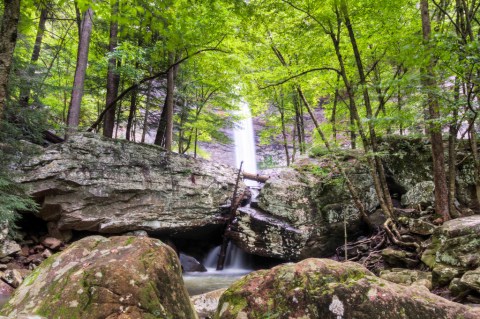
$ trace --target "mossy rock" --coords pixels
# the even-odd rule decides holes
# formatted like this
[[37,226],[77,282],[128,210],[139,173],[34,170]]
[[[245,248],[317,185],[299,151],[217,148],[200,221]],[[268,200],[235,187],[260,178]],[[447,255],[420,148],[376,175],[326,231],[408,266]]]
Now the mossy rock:
[[442,226],[437,228],[434,232],[431,243],[422,255],[421,260],[433,270],[433,275],[434,286],[438,286],[447,285],[454,277],[459,277],[467,271],[475,269],[480,266],[480,238],[478,234],[480,234],[480,215],[459,218],[445,222]]
[[425,287],[407,287],[395,284],[379,278],[360,265],[352,262],[341,263],[326,259],[307,259],[295,264],[287,264],[249,274],[232,285],[221,297],[214,319],[289,319],[293,318],[312,319],[317,318],[340,319],[378,319],[382,318],[397,319],[470,319],[479,318],[480,311],[469,307],[452,302],[430,293]]
[[175,252],[169,247],[157,239],[121,236],[108,238],[97,236],[91,236],[76,242],[64,251],[49,258],[43,263],[27,278],[0,312],[10,318],[14,318],[23,313],[39,315],[51,319],[61,318],[78,319],[107,318],[111,319],[130,318],[157,318],[186,319],[197,318],[182,279],[179,261]]

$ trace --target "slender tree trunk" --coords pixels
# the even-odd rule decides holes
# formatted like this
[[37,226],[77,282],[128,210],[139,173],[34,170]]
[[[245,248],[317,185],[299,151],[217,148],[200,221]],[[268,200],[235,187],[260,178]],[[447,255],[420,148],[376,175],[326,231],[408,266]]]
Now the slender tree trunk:
[[337,108],[339,96],[339,90],[338,86],[340,78],[339,74],[337,77],[337,85],[335,89],[333,105],[331,119],[332,129],[332,133],[335,144],[337,141],[337,136],[336,117]]
[[132,138],[132,133],[133,123],[137,108],[137,91],[136,89],[131,92],[131,101],[130,105],[129,114],[127,121],[126,134],[126,139],[130,141]]
[[[456,211],[455,203],[456,191],[456,159],[457,155],[456,148],[457,143],[458,123],[458,109],[454,108],[452,112],[452,119],[449,125],[449,132],[448,155],[448,196],[449,210],[450,214],[454,214]],[[460,79],[456,76],[454,87],[454,102],[458,105],[460,97]]]
[[[358,130],[362,139],[366,153],[374,152],[373,159],[370,155],[367,158],[379,202],[383,212],[390,218],[394,220],[393,207],[384,171],[383,165],[380,158],[374,153],[377,151],[376,140],[376,133],[372,121],[368,121],[368,126],[369,136],[365,133],[354,98],[354,93],[350,82],[347,77],[343,61],[340,51],[339,42],[331,33],[336,52],[341,68],[341,74],[349,96],[350,102],[350,110],[353,114],[356,121]],[[367,116],[370,120],[373,117],[371,104],[363,65],[353,29],[350,19],[346,2],[343,0],[340,3],[340,8],[347,28],[350,41],[355,57],[355,61],[360,79],[360,85],[363,86],[363,95]]]
[[47,19],[48,9],[45,7],[41,9],[35,43],[34,46],[29,66],[28,65],[26,77],[22,86],[19,99],[19,104],[23,107],[27,107],[29,102],[31,89],[32,89],[33,78],[35,74],[35,66],[39,58],[44,34],[46,21]]
[[288,143],[286,130],[285,121],[285,115],[284,117],[285,110],[282,108],[280,108],[281,122],[282,130],[283,144],[285,152],[287,164],[287,166],[290,166],[290,160],[288,147]]
[[296,126],[294,123],[292,133],[292,154],[291,161],[292,163],[295,162],[295,158],[297,149],[296,142]]
[[88,57],[91,33],[93,24],[93,11],[90,7],[85,13],[81,24],[80,37],[80,41],[78,47],[77,63],[75,73],[73,86],[67,120],[67,130],[66,139],[68,138],[68,134],[74,131],[79,126],[81,101],[83,96],[85,78],[88,61]]
[[[116,99],[118,92],[120,77],[116,71],[117,65],[117,59],[113,56],[109,58],[108,65],[107,79],[106,90],[107,88],[106,97],[106,106],[111,104]],[[119,1],[117,0],[112,4],[111,13],[109,47],[109,53],[113,54],[118,43],[118,23],[117,18],[119,7]],[[112,139],[115,122],[115,118],[116,106],[112,106],[104,115],[103,130],[103,135]]]
[[[162,112],[161,117],[154,144],[162,146],[171,151],[172,144],[173,140],[173,119],[174,97],[174,92],[175,68],[170,68],[167,73],[167,85],[166,96],[164,106]],[[169,61],[172,65],[174,62],[174,54],[170,52],[169,57]]]
[[[450,220],[448,198],[448,191],[444,163],[445,163],[444,156],[443,141],[441,129],[441,125],[437,122],[440,118],[440,108],[438,100],[433,91],[437,86],[434,70],[434,62],[431,57],[427,66],[422,69],[422,82],[425,89],[427,91],[429,123],[429,130],[432,152],[435,189],[435,211],[442,216],[444,221]],[[431,28],[428,4],[428,0],[420,0],[423,39],[426,47],[430,49],[430,44]]]
[[[174,100],[175,74],[176,68],[171,68],[167,75],[167,87],[166,120],[165,143],[165,147],[168,151],[172,151],[173,137],[173,127],[174,105]],[[174,64],[174,54],[170,52],[169,57],[170,64]]]
[[147,96],[145,109],[145,113],[143,125],[143,130],[141,140],[142,143],[146,142],[145,141],[146,132],[148,131],[148,120],[150,109],[152,89],[152,82],[149,82],[148,85],[147,92]]
[[6,106],[8,82],[12,60],[17,38],[17,30],[20,13],[20,0],[3,0],[4,12],[0,28],[0,120],[3,119],[5,106]]
[[470,129],[469,130],[469,139],[475,171],[475,186],[477,203],[476,203],[478,208],[480,208],[480,158],[478,150],[478,145],[477,134],[475,128],[475,117],[469,120]]
[[[355,187],[346,173],[342,166],[334,159],[334,168],[338,169],[345,181],[350,194],[355,205],[359,211],[360,216],[365,223],[366,223],[370,230],[375,229],[360,198],[357,192]],[[297,88],[297,89],[310,117],[314,123],[315,127],[323,142],[325,146],[330,153],[334,153],[325,135],[321,129],[319,124],[314,115],[313,112],[300,87]]]

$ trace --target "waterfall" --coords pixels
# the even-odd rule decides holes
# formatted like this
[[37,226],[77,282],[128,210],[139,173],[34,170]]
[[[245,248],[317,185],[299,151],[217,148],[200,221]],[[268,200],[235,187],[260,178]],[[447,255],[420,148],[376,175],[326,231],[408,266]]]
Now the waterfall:
[[[252,119],[250,109],[247,103],[242,101],[240,104],[240,109],[237,114],[240,116],[240,120],[236,124],[234,130],[235,151],[236,163],[236,167],[239,168],[242,161],[243,161],[243,171],[254,174],[257,174],[257,168],[255,144],[255,140]],[[258,182],[250,181],[246,181],[247,186],[256,186]]]
[[[250,260],[249,255],[244,252],[239,248],[232,243],[230,243],[227,249],[227,253],[225,261],[225,270],[230,271],[243,271],[252,269]],[[203,262],[203,264],[209,271],[216,269],[218,258],[220,251],[221,245],[215,247],[208,253]]]

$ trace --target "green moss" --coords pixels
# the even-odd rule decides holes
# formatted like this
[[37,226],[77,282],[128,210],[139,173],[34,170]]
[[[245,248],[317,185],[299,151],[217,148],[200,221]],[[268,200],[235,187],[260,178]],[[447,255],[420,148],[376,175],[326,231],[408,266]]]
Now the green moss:
[[135,241],[136,237],[132,236],[130,236],[124,243],[124,244],[122,245],[127,246],[131,244]]

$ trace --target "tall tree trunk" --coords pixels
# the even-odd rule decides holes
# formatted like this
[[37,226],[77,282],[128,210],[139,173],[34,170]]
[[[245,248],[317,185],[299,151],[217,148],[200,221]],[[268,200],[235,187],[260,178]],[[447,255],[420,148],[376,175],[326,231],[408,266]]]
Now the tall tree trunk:
[[[173,142],[173,127],[174,105],[174,95],[175,77],[176,67],[171,68],[167,75],[167,101],[166,105],[167,109],[166,118],[165,146],[167,151],[171,151]],[[174,54],[170,52],[169,57],[170,64],[174,64]]]
[[131,92],[131,100],[128,118],[127,120],[126,135],[126,140],[130,141],[132,138],[132,133],[133,123],[137,108],[137,89],[136,89]]
[[8,83],[10,70],[17,38],[17,30],[20,13],[20,0],[3,0],[4,12],[0,29],[0,119],[3,118],[4,111],[6,104]]
[[475,116],[469,120],[470,129],[469,127],[469,140],[473,159],[475,172],[475,186],[477,203],[477,207],[480,208],[480,156],[478,150],[478,146],[477,133],[475,129]]
[[67,131],[66,138],[68,138],[68,134],[74,131],[78,127],[80,118],[80,112],[81,102],[83,95],[86,72],[88,61],[89,46],[93,23],[93,10],[89,7],[83,17],[80,33],[80,41],[78,47],[77,61],[72,92],[68,113],[67,124]]
[[35,74],[35,66],[39,58],[44,34],[48,11],[47,7],[43,7],[40,13],[39,22],[34,46],[29,66],[28,65],[26,77],[21,88],[19,100],[19,104],[23,107],[27,107],[29,102],[31,89],[32,89],[33,78]]
[[[117,64],[117,59],[111,55],[108,62],[108,68],[106,90],[107,88],[106,97],[106,106],[110,105],[116,98],[118,94],[118,90],[120,79],[120,75],[116,72]],[[109,45],[109,53],[113,54],[118,43],[118,23],[117,19],[119,4],[118,0],[112,4],[111,15]],[[115,118],[116,106],[114,106],[108,110],[104,116],[103,129],[103,135],[112,139],[115,122]]]
[[[362,90],[367,117],[369,120],[367,124],[368,128],[368,138],[364,131],[355,102],[353,98],[353,90],[349,84],[345,83],[350,94],[351,112],[353,111],[364,146],[366,152],[374,151],[373,159],[369,155],[367,159],[369,164],[377,195],[382,209],[387,216],[393,217],[393,206],[388,187],[382,161],[376,154],[377,150],[376,134],[374,125],[372,121],[373,115],[369,93],[363,64],[350,18],[346,1],[342,0],[340,4],[340,8],[347,28],[360,80],[360,86],[364,88]],[[342,59],[342,74],[345,82],[346,76]]]
[[[154,144],[164,146],[168,151],[172,151],[173,137],[173,125],[174,103],[174,90],[175,72],[177,68],[173,67],[168,70],[167,77],[167,91],[164,106],[162,113],[159,127],[157,131],[157,135]],[[175,62],[174,59],[175,56],[174,53],[169,53],[169,62],[171,65]]]
[[[443,140],[441,129],[441,125],[437,122],[440,118],[440,108],[438,100],[433,92],[437,87],[434,70],[434,62],[431,56],[427,66],[422,69],[422,84],[427,92],[427,96],[429,123],[428,128],[431,145],[433,161],[433,168],[435,188],[435,211],[442,216],[444,221],[450,220],[448,201],[448,190],[446,181]],[[428,4],[428,0],[420,0],[423,39],[427,50],[430,50],[430,44],[431,28]]]
[[[458,109],[455,108],[452,112],[452,119],[449,125],[449,132],[448,155],[448,196],[449,210],[450,214],[454,214],[456,211],[455,203],[456,189],[456,160],[457,154],[456,150],[458,127]],[[454,99],[458,106],[460,96],[460,81],[458,77],[455,78],[454,93]]]
[[148,130],[148,119],[150,111],[151,98],[152,90],[152,82],[151,80],[148,84],[145,111],[142,134],[141,141],[143,144],[145,141],[145,137]]

